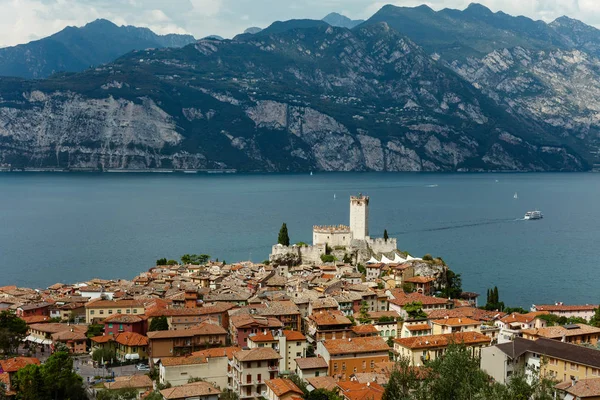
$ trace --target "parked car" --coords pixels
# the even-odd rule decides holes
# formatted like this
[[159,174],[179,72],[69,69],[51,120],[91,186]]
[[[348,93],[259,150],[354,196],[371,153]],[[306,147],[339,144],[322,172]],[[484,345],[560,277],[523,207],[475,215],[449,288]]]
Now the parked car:
[[136,369],[140,371],[150,371],[150,368],[148,364],[145,364],[141,363],[136,365]]

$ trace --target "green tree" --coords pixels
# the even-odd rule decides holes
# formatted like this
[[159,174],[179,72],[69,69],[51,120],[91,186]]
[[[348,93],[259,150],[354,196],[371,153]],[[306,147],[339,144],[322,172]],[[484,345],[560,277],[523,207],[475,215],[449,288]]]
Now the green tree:
[[591,319],[590,318],[589,324],[596,327],[600,327],[600,308],[596,308],[595,310],[594,308],[594,314]]
[[404,305],[403,309],[405,310],[407,314],[410,319],[422,319],[427,318],[427,314],[424,312],[422,308],[423,304],[420,302],[412,302]]
[[389,238],[388,234],[387,229],[384,229],[383,238],[385,241],[386,242],[387,242]]
[[25,321],[18,317],[11,311],[2,311],[0,314],[0,349],[4,355],[16,354],[19,346],[21,344],[27,333],[27,325]]
[[302,397],[307,398],[309,394],[308,388],[307,390],[307,385],[303,379],[301,378],[296,374],[290,374],[288,378],[303,392],[304,396]]
[[278,237],[278,244],[280,244],[284,246],[289,246],[290,242],[290,240],[286,223],[283,223],[281,228],[280,229]]
[[365,275],[366,273],[366,269],[363,264],[358,264],[357,267],[357,271],[362,274]]
[[116,358],[116,354],[115,350],[107,348],[97,348],[92,354],[92,359],[97,362],[100,363],[104,361],[110,361]]
[[415,288],[413,283],[409,282],[404,282],[402,285],[402,290],[406,293],[410,293],[414,292]]
[[134,388],[123,388],[116,390],[103,390],[98,392],[96,398],[98,400],[133,400],[137,398],[137,390]]
[[334,256],[330,254],[322,254],[320,257],[322,262],[327,263],[335,262],[336,260],[335,256]]
[[154,391],[151,393],[146,397],[145,396],[145,400],[164,400],[164,398],[160,392],[158,391]]
[[428,261],[433,261],[433,258],[431,254],[427,254],[423,256],[423,260]]
[[498,310],[502,311],[505,307],[504,303],[500,301],[498,288],[496,286],[493,288],[488,290],[487,297],[486,306],[485,304],[484,309],[493,311],[494,310]]
[[362,324],[366,324],[370,322],[371,318],[369,314],[369,306],[367,302],[362,300],[361,305],[359,312],[359,322]]
[[48,399],[47,393],[45,392],[44,381],[42,374],[41,367],[37,365],[31,364],[17,371],[13,380],[13,388],[17,393],[17,398],[20,400],[43,400]]
[[444,286],[441,291],[443,297],[450,298],[454,299],[459,298],[463,291],[462,288],[462,281],[461,274],[455,274],[452,270],[448,269],[446,272]]
[[337,391],[328,390],[324,389],[315,389],[308,394],[304,399],[311,400],[344,400],[344,397],[340,395]]
[[165,331],[169,329],[168,321],[166,317],[167,316],[161,316],[157,317],[154,317],[151,322],[149,327],[149,331]]
[[413,399],[412,394],[418,387],[419,383],[415,368],[411,367],[409,358],[401,357],[396,363],[390,377],[382,398],[382,400],[409,400]]
[[239,400],[239,396],[235,392],[230,389],[227,389],[223,390],[219,398],[221,400]]
[[87,331],[86,336],[89,338],[100,336],[103,334],[104,330],[104,325],[100,324],[90,324]]
[[166,258],[162,258],[157,260],[156,261],[156,265],[159,266],[164,266],[169,264],[167,264],[167,260]]
[[191,263],[191,256],[188,254],[183,254],[185,255],[181,256],[181,260],[182,264],[187,265]]

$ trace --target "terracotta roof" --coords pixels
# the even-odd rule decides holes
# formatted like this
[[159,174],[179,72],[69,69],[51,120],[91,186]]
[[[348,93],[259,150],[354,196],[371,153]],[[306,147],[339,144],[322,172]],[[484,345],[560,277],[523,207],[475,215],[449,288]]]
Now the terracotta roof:
[[324,358],[320,357],[310,357],[308,358],[296,358],[295,360],[299,368],[303,370],[316,369],[324,369],[328,368],[328,365]]
[[352,327],[352,331],[357,334],[361,334],[378,333],[379,331],[372,325],[358,325]]
[[102,336],[98,336],[90,338],[90,340],[96,343],[106,343],[114,339],[113,338],[113,337],[109,335],[104,335]]
[[436,278],[431,276],[413,276],[415,277],[407,278],[406,277],[405,282],[416,283],[427,283],[432,282],[436,280]]
[[145,319],[141,316],[128,314],[117,314],[107,318],[102,322],[105,323],[126,323],[124,324],[133,323],[138,323],[144,320]]
[[383,396],[385,389],[380,385],[374,382],[368,383],[362,383],[354,381],[348,381],[344,382],[338,382],[337,386],[341,389],[341,393],[349,400],[381,400]]
[[283,336],[285,336],[287,340],[294,341],[301,341],[306,340],[306,337],[300,332],[292,330],[283,330]]
[[599,305],[588,305],[590,304],[582,305],[571,305],[556,304],[552,305],[534,305],[534,308],[538,311],[546,311],[550,312],[563,311],[592,311],[600,307]]
[[477,308],[471,307],[460,307],[453,309],[438,309],[426,311],[430,319],[441,319],[447,316],[450,318],[461,317],[471,318],[475,320],[489,322],[503,317],[507,314],[497,311],[492,311],[482,310]]
[[244,327],[257,326],[268,328],[279,328],[283,327],[283,323],[277,319],[272,317],[253,316],[249,314],[242,314],[238,315],[230,316],[230,324],[235,327],[239,329]]
[[359,338],[345,339],[340,339],[324,340],[323,345],[330,355],[352,354],[365,353],[388,351],[391,349],[390,348],[382,337],[357,337]]
[[42,323],[40,324],[34,324],[30,325],[30,330],[34,330],[47,333],[55,333],[65,331],[69,331],[72,329],[75,331],[83,332],[87,332],[87,326],[81,325],[73,325],[57,323]]
[[589,379],[584,379],[577,381],[573,386],[573,382],[571,380],[557,384],[555,388],[562,390],[578,399],[584,399],[590,397],[600,397],[600,378],[593,378]]
[[51,334],[52,340],[57,341],[80,341],[87,340],[86,333],[81,331],[75,330],[65,330]]
[[474,325],[478,325],[479,323],[478,321],[468,318],[443,318],[445,319],[440,319],[432,320],[431,322],[438,325],[451,326],[459,326]]
[[234,353],[234,357],[240,361],[250,361],[273,360],[282,358],[276,351],[269,347],[263,347],[261,348],[256,348],[248,350],[244,350]]
[[541,315],[545,315],[550,314],[546,311],[542,311],[538,312],[531,312],[526,314],[512,313],[500,319],[504,323],[510,324],[514,322],[525,323],[529,323]]
[[240,347],[232,346],[233,347],[228,347],[216,348],[208,349],[192,353],[193,356],[202,356],[207,358],[216,357],[222,357],[226,356],[229,360],[233,359],[233,354],[242,350]]
[[148,344],[148,339],[146,336],[133,332],[123,332],[116,335],[114,340],[118,343],[128,347],[147,346]]
[[188,355],[190,356],[174,357],[169,357],[161,358],[161,364],[167,367],[172,366],[191,365],[204,364],[208,362],[207,356],[202,356]]
[[265,333],[249,334],[248,339],[256,343],[263,342],[271,342],[276,341],[278,340],[274,338],[272,332],[269,332]]
[[552,339],[559,339],[564,336],[566,337],[583,335],[594,334],[600,334],[600,329],[589,325],[583,324],[572,324],[569,328],[562,326],[553,326],[541,328],[537,329],[537,328],[522,330],[522,333],[534,336],[547,338]]
[[214,305],[201,307],[197,308],[186,308],[168,309],[160,307],[156,307],[149,309],[144,313],[149,317],[166,316],[193,316],[223,313],[237,306],[234,304],[223,302],[221,302]]
[[411,325],[407,324],[406,327],[410,332],[415,331],[430,330],[432,329],[430,325],[425,323],[421,324],[417,324]]
[[160,391],[164,398],[168,400],[181,399],[185,399],[189,397],[196,397],[214,395],[218,395],[222,392],[214,386],[208,382],[194,382],[181,386],[165,389]]
[[429,296],[427,296],[417,292],[407,294],[402,291],[395,290],[392,293],[395,299],[390,299],[388,302],[402,307],[405,305],[414,302],[419,302],[424,305],[444,305],[448,303],[448,300],[444,298],[440,298]]
[[213,324],[208,322],[204,322],[193,328],[178,330],[156,331],[146,333],[150,340],[160,339],[178,338],[198,336],[213,335],[226,335],[227,331],[219,325]]
[[125,300],[120,300],[116,301],[108,300],[93,300],[87,303],[86,303],[85,307],[89,309],[90,308],[126,308],[130,307],[137,308],[144,307],[144,302],[140,300],[135,300],[127,299]]
[[43,323],[44,322],[49,321],[50,318],[47,316],[42,316],[34,315],[36,316],[22,317],[20,318],[25,321],[28,325],[39,323]]
[[352,325],[352,323],[341,311],[337,310],[334,311],[330,310],[326,310],[313,313],[308,318],[313,321],[318,325]]
[[413,349],[421,349],[445,347],[452,343],[469,345],[476,344],[490,344],[491,339],[487,336],[477,332],[459,332],[459,333],[435,335],[410,337],[406,338],[394,339],[394,342],[405,348]]
[[312,386],[316,389],[323,389],[331,391],[332,390],[336,388],[337,386],[336,382],[334,378],[330,376],[321,376],[319,377],[307,378],[306,381]]
[[303,393],[290,379],[275,378],[277,379],[266,380],[265,383],[273,392],[277,397],[281,397],[289,393],[296,393],[303,397]]
[[0,360],[0,367],[3,372],[16,372],[22,368],[26,366],[31,364],[40,365],[40,360],[34,357],[14,357],[4,360]]
[[104,385],[106,389],[115,390],[127,388],[135,388],[140,389],[153,387],[153,383],[148,375],[134,375],[130,376],[119,376],[114,378],[114,382],[105,382]]

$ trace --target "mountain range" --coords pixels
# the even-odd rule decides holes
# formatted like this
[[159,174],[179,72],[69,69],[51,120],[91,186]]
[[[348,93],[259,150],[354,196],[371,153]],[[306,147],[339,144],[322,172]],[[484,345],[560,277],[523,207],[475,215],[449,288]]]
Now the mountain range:
[[598,162],[600,111],[600,30],[563,16],[550,24],[521,17],[515,17],[474,4],[463,10],[433,10],[426,6],[412,8],[385,6],[368,20],[348,27],[348,21],[331,15],[322,20],[296,20],[277,22],[263,30],[254,29],[229,40],[204,39],[179,48],[180,42],[124,51],[117,60],[93,63],[96,67],[76,73],[59,73],[42,80],[0,77],[0,164],[14,167],[49,167],[97,169],[119,168],[234,169],[245,171],[491,171],[586,171]]
[[45,78],[56,72],[79,72],[91,67],[107,63],[133,50],[141,50],[147,48],[181,47],[195,42],[195,37],[188,35],[158,35],[146,28],[141,28],[130,26],[118,26],[107,20],[99,19],[82,27],[68,27],[51,36],[25,44],[0,49],[0,76],[14,76],[26,78]]

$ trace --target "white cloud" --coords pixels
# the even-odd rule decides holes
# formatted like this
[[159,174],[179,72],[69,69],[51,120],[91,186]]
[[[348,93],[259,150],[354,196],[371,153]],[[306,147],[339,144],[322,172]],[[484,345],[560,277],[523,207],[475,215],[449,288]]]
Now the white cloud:
[[[403,6],[416,6],[424,3],[437,10],[447,7],[464,9],[472,0],[259,0],[70,0],[0,0],[0,46],[14,45],[50,35],[69,25],[79,26],[98,18],[106,18],[118,24],[127,24],[147,27],[160,34],[173,33],[190,33],[197,37],[203,37],[212,34],[231,37],[251,26],[265,27],[274,21],[296,18],[320,18],[333,11],[341,12],[351,18],[367,18],[387,3]],[[478,0],[493,10],[549,21],[565,14],[593,25],[600,26],[600,0]]]

